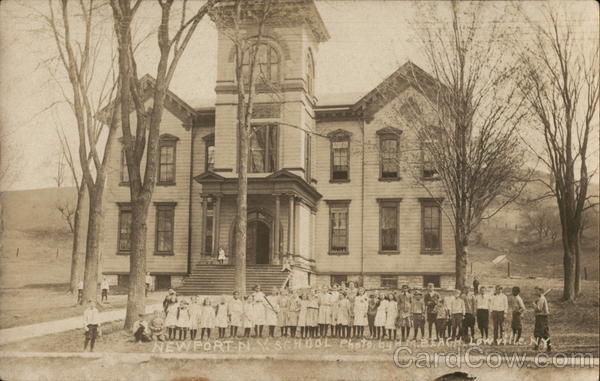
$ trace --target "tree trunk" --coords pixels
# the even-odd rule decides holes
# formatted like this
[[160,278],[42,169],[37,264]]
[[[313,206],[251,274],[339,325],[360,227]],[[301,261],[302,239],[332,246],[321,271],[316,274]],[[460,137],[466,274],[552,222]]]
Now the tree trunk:
[[575,295],[578,296],[581,292],[581,235],[581,230],[577,234],[577,239],[575,242],[574,254],[575,256],[575,278],[574,283]]
[[124,327],[126,329],[131,329],[139,314],[145,312],[145,285],[146,263],[147,215],[148,209],[150,202],[150,197],[144,197],[132,203],[131,244],[129,282],[126,317]]
[[78,188],[76,208],[74,215],[73,237],[70,279],[70,291],[73,295],[77,292],[77,288],[80,271],[80,262],[82,258],[80,251],[80,241],[82,230],[81,212],[83,208],[83,203],[87,189],[85,180],[84,182],[83,180]]
[[455,236],[455,249],[456,253],[455,258],[455,270],[456,274],[455,283],[455,288],[461,290],[465,287],[466,283],[468,255],[465,243],[468,242],[468,239],[462,231],[461,227],[456,225]]
[[575,289],[575,265],[576,261],[575,254],[575,248],[571,240],[570,233],[568,230],[563,232],[563,245],[564,253],[563,257],[564,275],[563,300],[567,301],[574,302],[576,296]]
[[243,296],[246,292],[246,253],[247,219],[247,201],[248,181],[247,177],[248,165],[248,136],[247,129],[243,120],[244,110],[243,103],[238,103],[238,137],[239,141],[238,164],[238,183],[237,208],[235,238],[236,245],[235,260],[235,285],[236,289]]
[[89,191],[89,207],[88,226],[86,242],[85,267],[84,276],[84,289],[83,298],[84,302],[88,300],[97,301],[98,277],[99,254],[100,248],[101,234],[103,219],[102,209],[103,189],[103,184],[98,184],[93,191]]

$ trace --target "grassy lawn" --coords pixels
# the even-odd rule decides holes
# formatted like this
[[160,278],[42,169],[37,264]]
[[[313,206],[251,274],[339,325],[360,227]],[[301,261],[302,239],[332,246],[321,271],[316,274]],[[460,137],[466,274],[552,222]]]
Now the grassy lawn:
[[[0,329],[60,319],[82,315],[84,307],[76,304],[76,296],[68,293],[68,282],[70,270],[70,252],[71,238],[69,234],[60,232],[34,232],[6,231],[3,238],[3,251],[0,259]],[[98,306],[100,312],[117,308],[123,308],[126,304],[126,298],[125,291],[113,287],[107,303]],[[147,302],[148,304],[162,302],[162,294],[155,295],[151,293]],[[18,258],[15,254],[19,247],[19,253]],[[56,255],[57,248],[60,255]]]

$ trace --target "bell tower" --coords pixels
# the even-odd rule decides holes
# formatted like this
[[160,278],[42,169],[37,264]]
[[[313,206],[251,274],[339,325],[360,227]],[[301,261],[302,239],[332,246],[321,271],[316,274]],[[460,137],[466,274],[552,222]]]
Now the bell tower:
[[[303,178],[311,184],[311,133],[315,130],[314,106],[316,101],[314,93],[315,85],[315,57],[318,51],[319,44],[328,40],[329,35],[313,0],[272,0],[262,33],[259,39],[257,22],[252,12],[263,9],[266,0],[243,1],[241,22],[238,29],[247,47],[259,42],[256,64],[257,75],[252,122],[254,132],[250,144],[250,155],[249,172],[254,176],[266,176],[278,170],[287,170]],[[225,177],[237,177],[237,98],[235,40],[232,19],[235,2],[226,0],[217,6],[210,16],[218,28],[218,51],[215,116],[215,146],[216,158],[214,171]],[[249,72],[248,65],[243,70]]]

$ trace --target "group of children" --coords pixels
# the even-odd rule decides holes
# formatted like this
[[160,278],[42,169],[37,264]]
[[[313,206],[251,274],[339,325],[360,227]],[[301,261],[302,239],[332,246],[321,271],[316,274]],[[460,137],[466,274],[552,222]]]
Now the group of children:
[[[136,324],[136,340],[181,340],[196,340],[199,331],[201,340],[211,338],[212,331],[216,329],[218,338],[224,338],[229,327],[229,337],[263,337],[264,327],[268,328],[268,337],[274,337],[278,326],[281,336],[308,338],[322,337],[355,338],[365,338],[365,327],[369,328],[370,339],[398,340],[398,331],[402,340],[410,340],[410,334],[413,330],[412,340],[417,340],[420,331],[421,339],[425,339],[425,325],[427,324],[429,339],[445,340],[449,338],[468,342],[475,340],[475,326],[477,325],[482,339],[487,339],[490,316],[493,324],[493,344],[504,338],[504,318],[511,312],[513,333],[511,341],[515,343],[520,341],[522,331],[521,316],[526,310],[518,287],[513,287],[510,299],[504,294],[501,286],[496,286],[493,293],[489,293],[485,287],[479,287],[477,291],[468,287],[461,291],[455,289],[451,295],[441,296],[430,283],[425,290],[410,290],[406,284],[398,291],[366,293],[365,288],[356,288],[352,282],[348,287],[335,285],[318,289],[282,290],[274,289],[267,297],[257,285],[251,294],[242,296],[236,291],[231,298],[195,296],[190,299],[178,297],[174,290],[170,290],[163,303],[164,311],[157,311],[149,324],[142,320]],[[549,351],[548,307],[544,291],[536,287],[538,298],[534,303],[535,321],[534,337],[543,339]],[[435,339],[432,334],[435,328]]]

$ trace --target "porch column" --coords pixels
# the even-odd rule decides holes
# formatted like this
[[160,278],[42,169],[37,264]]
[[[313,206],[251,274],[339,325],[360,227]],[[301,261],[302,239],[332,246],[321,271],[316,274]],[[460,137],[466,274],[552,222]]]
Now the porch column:
[[214,212],[213,219],[213,256],[217,257],[219,246],[220,222],[220,218],[221,202],[222,194],[214,194],[213,197],[213,214]]
[[289,195],[288,225],[287,254],[293,254],[294,250],[295,242],[294,236],[295,228],[294,224],[295,218],[295,198],[293,194]]
[[280,259],[280,254],[279,250],[280,246],[279,244],[280,240],[279,232],[280,218],[280,195],[275,193],[275,210],[273,226],[274,231],[273,232],[273,255],[272,262],[278,264]]
[[202,211],[201,225],[200,250],[201,255],[204,256],[211,253],[205,253],[206,243],[205,241],[206,237],[207,215],[208,205],[208,197],[205,195],[201,195]]

